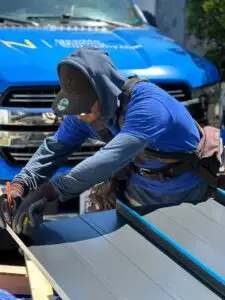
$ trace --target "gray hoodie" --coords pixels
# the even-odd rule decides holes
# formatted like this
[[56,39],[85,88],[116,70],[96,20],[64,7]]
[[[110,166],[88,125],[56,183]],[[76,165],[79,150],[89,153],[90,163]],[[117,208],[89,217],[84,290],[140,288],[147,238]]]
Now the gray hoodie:
[[60,66],[64,64],[68,64],[73,66],[78,69],[85,74],[92,84],[97,94],[100,104],[101,114],[107,121],[113,117],[118,107],[117,99],[125,82],[118,71],[110,58],[107,53],[95,48],[88,47],[84,47],[73,53],[61,61],[58,66],[58,73],[60,69]]

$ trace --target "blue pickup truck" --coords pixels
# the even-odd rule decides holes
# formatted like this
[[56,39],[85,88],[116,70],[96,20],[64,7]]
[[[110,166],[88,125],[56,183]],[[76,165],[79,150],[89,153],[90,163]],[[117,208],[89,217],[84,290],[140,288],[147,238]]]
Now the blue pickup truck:
[[[11,181],[26,163],[46,136],[52,134],[58,127],[61,121],[51,111],[50,107],[59,88],[59,82],[56,69],[58,62],[70,53],[85,45],[101,48],[108,52],[121,73],[125,78],[133,74],[148,78],[170,93],[187,107],[195,119],[201,124],[209,124],[220,127],[222,116],[220,93],[220,76],[216,67],[209,61],[185,50],[172,39],[161,33],[154,21],[154,17],[149,19],[132,0],[64,0],[22,0],[18,1],[8,0],[0,4],[0,150],[0,183],[3,187],[6,181]],[[96,152],[103,145],[96,141],[89,140],[84,143],[71,157],[64,162],[58,172],[65,171]]]

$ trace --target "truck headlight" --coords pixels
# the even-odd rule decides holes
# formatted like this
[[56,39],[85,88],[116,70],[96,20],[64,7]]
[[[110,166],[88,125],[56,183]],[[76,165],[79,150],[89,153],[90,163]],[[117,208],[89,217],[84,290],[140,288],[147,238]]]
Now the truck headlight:
[[216,84],[202,87],[195,89],[192,90],[192,99],[199,99],[200,102],[205,112],[206,121],[207,125],[215,126],[216,127],[221,128],[222,122],[223,106],[221,94],[221,85],[222,84],[218,83]]

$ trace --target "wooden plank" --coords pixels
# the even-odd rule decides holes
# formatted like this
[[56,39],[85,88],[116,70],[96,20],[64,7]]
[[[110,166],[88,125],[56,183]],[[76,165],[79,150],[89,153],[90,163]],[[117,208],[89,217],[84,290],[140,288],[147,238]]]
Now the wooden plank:
[[20,295],[27,295],[29,296],[31,292],[30,293],[30,288],[28,279],[26,275],[22,274],[12,274],[11,271],[10,269],[8,275],[5,270],[5,272],[0,274],[0,288],[9,292],[13,294]]
[[52,287],[45,277],[43,275],[38,269],[32,261],[26,256],[25,257],[25,261],[27,269],[30,286],[32,296],[32,300],[50,300],[54,298],[54,293]]
[[0,265],[0,273],[2,274],[6,274],[21,275],[25,275],[25,276],[27,275],[27,271],[25,266],[21,266],[5,265]]

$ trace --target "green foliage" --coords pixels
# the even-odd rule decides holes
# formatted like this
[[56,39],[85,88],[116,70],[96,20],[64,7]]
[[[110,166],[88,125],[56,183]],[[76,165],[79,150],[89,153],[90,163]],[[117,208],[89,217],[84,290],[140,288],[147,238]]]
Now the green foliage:
[[215,63],[220,70],[223,79],[225,79],[225,20],[225,0],[189,0],[187,4],[187,13],[188,29],[188,33],[195,35],[199,39],[201,43],[206,41],[206,48],[205,56],[209,59]]

